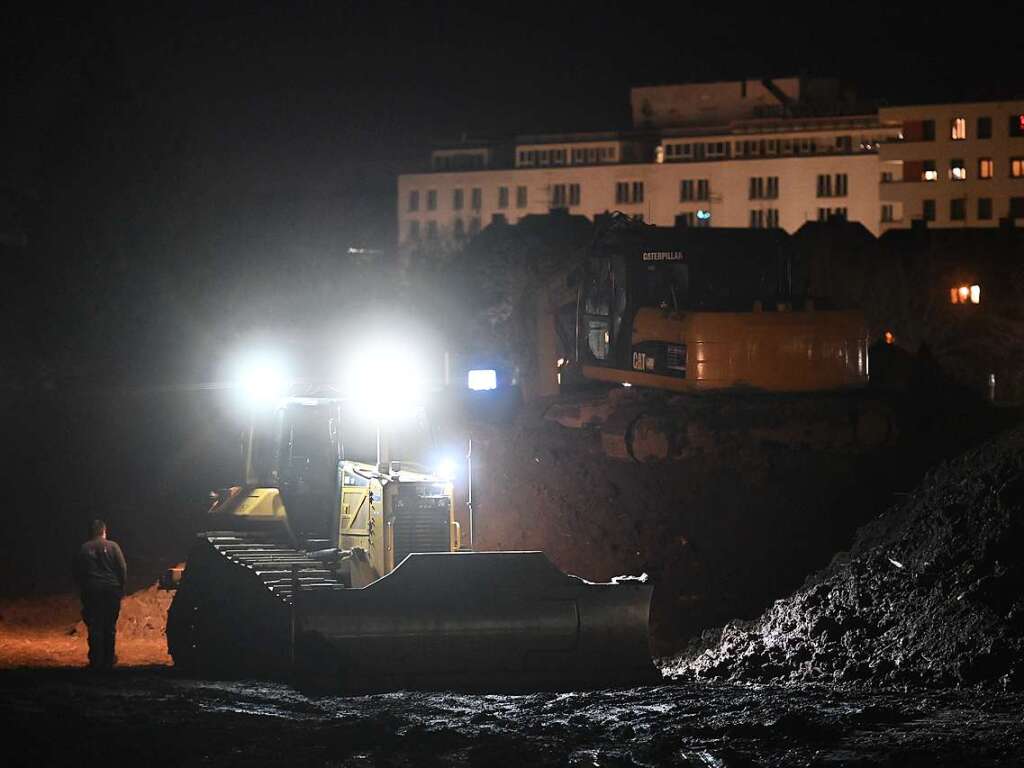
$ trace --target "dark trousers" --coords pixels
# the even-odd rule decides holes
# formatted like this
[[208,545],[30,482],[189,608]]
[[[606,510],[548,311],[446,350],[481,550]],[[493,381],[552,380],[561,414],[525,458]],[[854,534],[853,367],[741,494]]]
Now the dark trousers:
[[82,617],[88,628],[89,662],[90,667],[96,669],[108,669],[113,667],[116,661],[115,651],[116,625],[120,610],[122,594],[117,590],[91,590],[82,592]]

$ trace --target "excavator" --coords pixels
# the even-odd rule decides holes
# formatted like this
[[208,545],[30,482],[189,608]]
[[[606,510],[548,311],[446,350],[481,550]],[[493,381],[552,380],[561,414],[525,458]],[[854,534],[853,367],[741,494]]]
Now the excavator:
[[560,374],[563,384],[588,380],[685,393],[746,390],[774,393],[825,392],[862,388],[868,381],[868,333],[862,311],[832,308],[809,297],[802,284],[802,266],[793,256],[788,236],[780,230],[758,230],[655,227],[618,215],[601,228],[573,276],[578,295],[569,312],[560,312],[559,336],[570,353],[562,359]]
[[274,397],[273,402],[252,411],[242,447],[241,483],[218,492],[183,569],[167,573],[163,586],[176,590],[168,615],[167,641],[175,666],[200,675],[289,675],[320,688],[356,692],[419,689],[518,691],[590,688],[653,682],[657,677],[648,648],[648,617],[652,586],[637,577],[596,584],[562,572],[541,552],[472,552],[456,519],[451,477],[423,466],[391,460],[386,433],[378,424],[376,447],[360,451],[352,437],[352,425],[365,408],[358,397],[342,396],[329,388]]

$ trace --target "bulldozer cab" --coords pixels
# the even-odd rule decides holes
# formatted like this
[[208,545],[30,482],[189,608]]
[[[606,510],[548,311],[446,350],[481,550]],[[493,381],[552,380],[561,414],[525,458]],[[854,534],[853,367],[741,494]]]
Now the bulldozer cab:
[[[272,414],[253,419],[243,446],[248,487],[276,490],[285,509],[288,528],[296,543],[308,550],[363,551],[372,567],[380,576],[389,572],[410,552],[455,552],[460,546],[459,525],[454,521],[453,488],[420,464],[387,461],[387,439],[379,430],[345,418],[346,403],[340,399],[295,397],[282,400]],[[426,439],[419,423],[398,434],[399,444],[411,451]]]

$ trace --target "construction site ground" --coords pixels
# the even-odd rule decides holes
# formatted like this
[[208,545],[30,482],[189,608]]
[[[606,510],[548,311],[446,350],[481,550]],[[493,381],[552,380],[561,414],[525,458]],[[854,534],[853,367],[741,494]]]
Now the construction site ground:
[[[961,409],[955,403],[904,414],[897,442],[865,445],[830,430],[800,429],[790,416],[806,406],[778,400],[756,414],[724,401],[698,416],[616,396],[612,407],[563,399],[524,411],[509,423],[472,426],[478,474],[476,532],[478,548],[544,549],[563,570],[595,579],[645,571],[656,585],[651,625],[666,684],[658,687],[517,696],[401,692],[354,698],[309,695],[285,682],[186,679],[168,665],[163,624],[170,595],[145,584],[183,556],[185,519],[166,516],[168,502],[134,505],[119,525],[137,589],[124,602],[119,628],[119,668],[107,676],[87,672],[84,628],[69,589],[49,597],[28,593],[0,601],[0,716],[13,734],[4,764],[301,765],[577,765],[581,766],[1018,765],[1024,752],[1024,696],[1021,692],[1020,520],[1024,510],[1024,434],[1010,428],[1017,415]],[[23,567],[65,574],[68,551],[25,551]],[[827,402],[819,412],[850,427]],[[962,452],[987,436],[997,435],[983,450]],[[44,518],[23,517],[28,534]],[[729,425],[754,424],[756,434]]]
[[11,738],[5,751],[5,765],[143,765],[537,766],[905,766],[1014,765],[1024,750],[1024,693],[996,690],[905,688],[881,690],[825,685],[739,685],[716,682],[671,682],[656,687],[519,696],[404,692],[355,697],[309,695],[283,681],[189,679],[175,672],[166,653],[163,620],[170,595],[149,587],[125,598],[119,625],[118,669],[103,675],[86,669],[86,639],[72,597],[6,601],[0,607],[0,716]]
[[608,691],[501,696],[406,692],[351,698],[308,696],[283,683],[248,681],[208,681],[184,679],[167,667],[138,666],[97,677],[79,668],[0,670],[0,714],[8,734],[4,765],[289,766],[705,766],[1017,766],[1024,751],[1023,694],[958,691],[855,692],[823,687],[787,687],[686,684]]

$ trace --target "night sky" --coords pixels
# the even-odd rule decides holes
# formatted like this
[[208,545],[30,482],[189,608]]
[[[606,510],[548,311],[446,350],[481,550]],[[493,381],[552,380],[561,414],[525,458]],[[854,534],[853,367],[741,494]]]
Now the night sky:
[[[212,4],[179,2],[149,8],[100,2],[62,13],[25,8],[4,18],[3,77],[8,131],[0,174],[0,219],[28,234],[28,248],[4,252],[9,276],[2,299],[18,309],[11,369],[21,374],[45,358],[45,366],[69,376],[168,380],[152,359],[123,351],[161,345],[216,346],[249,320],[210,332],[207,320],[226,316],[233,284],[270,291],[281,276],[343,258],[349,245],[387,248],[393,243],[395,174],[422,166],[431,142],[471,135],[614,128],[629,125],[629,85],[795,74],[835,76],[862,96],[895,102],[987,97],[1024,90],[1018,75],[1020,13],[1009,4],[970,3],[972,17],[938,11],[938,4],[896,8],[886,4],[765,4],[756,9],[714,8],[711,4],[675,3],[672,11],[634,3],[485,4],[283,3]],[[98,354],[117,359],[96,366]]]

